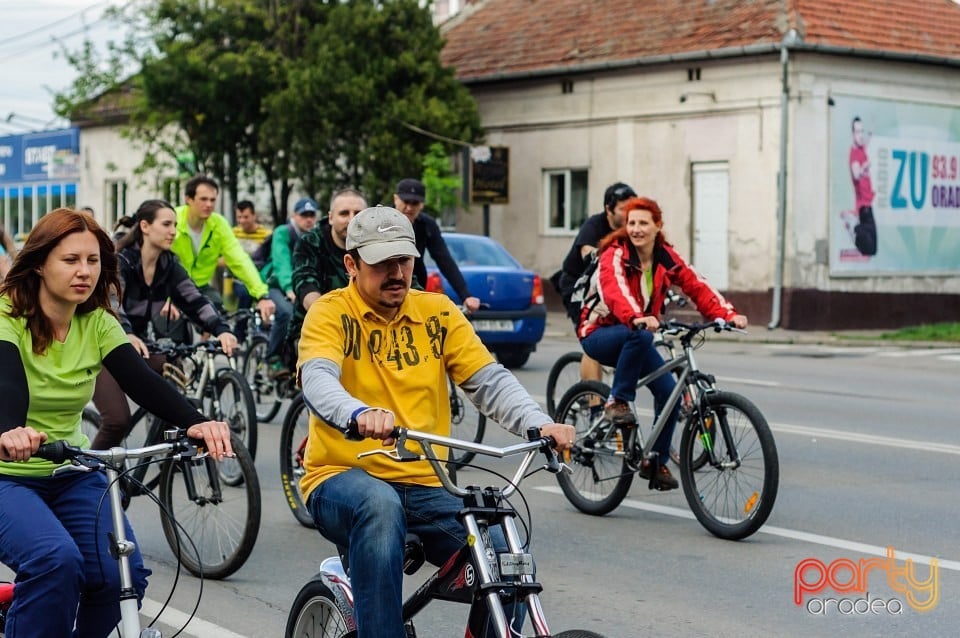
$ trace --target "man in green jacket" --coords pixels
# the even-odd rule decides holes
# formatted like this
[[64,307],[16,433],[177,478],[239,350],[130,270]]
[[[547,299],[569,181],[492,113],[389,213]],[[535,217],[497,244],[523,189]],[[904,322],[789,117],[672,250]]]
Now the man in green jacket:
[[228,221],[214,210],[219,191],[217,181],[199,174],[188,181],[185,188],[186,204],[177,208],[177,234],[171,248],[202,293],[222,309],[222,299],[219,292],[212,284],[218,261],[222,257],[226,265],[246,287],[252,298],[257,300],[257,308],[264,320],[268,322],[275,311],[275,303],[269,298],[267,286],[260,276],[252,260],[235,237]]
[[269,377],[274,378],[288,376],[296,360],[296,353],[285,353],[283,347],[293,311],[293,304],[295,297],[292,281],[293,265],[294,261],[293,254],[302,237],[315,226],[318,209],[317,203],[312,198],[304,197],[297,201],[287,223],[277,227],[271,235],[269,259],[259,272],[268,285],[270,298],[274,301],[276,308],[274,325],[283,332],[276,334],[271,330],[267,354],[267,359],[269,366]]

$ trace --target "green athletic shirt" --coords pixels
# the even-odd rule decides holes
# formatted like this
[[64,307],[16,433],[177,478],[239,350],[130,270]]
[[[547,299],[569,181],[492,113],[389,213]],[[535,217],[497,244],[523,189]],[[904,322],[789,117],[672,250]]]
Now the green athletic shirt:
[[[96,378],[101,369],[103,358],[118,346],[129,342],[118,320],[102,308],[73,318],[65,342],[53,341],[43,355],[34,354],[32,347],[32,337],[24,317],[14,318],[9,315],[11,305],[8,297],[2,296],[0,300],[0,340],[13,343],[20,351],[30,396],[27,417],[25,425],[48,434],[48,442],[64,439],[71,445],[89,448],[89,440],[80,427],[82,410],[92,398]],[[27,463],[0,463],[0,474],[22,476],[48,476],[56,465],[43,459],[32,458]]]

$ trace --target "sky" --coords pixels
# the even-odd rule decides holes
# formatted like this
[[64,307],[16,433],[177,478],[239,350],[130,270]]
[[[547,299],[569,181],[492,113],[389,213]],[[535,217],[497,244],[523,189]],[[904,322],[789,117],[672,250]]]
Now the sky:
[[124,4],[121,0],[0,0],[0,136],[65,127],[70,123],[54,115],[52,91],[63,91],[69,87],[77,74],[61,54],[61,42],[71,51],[81,49],[85,36],[97,44],[118,39],[117,25],[101,19],[104,10],[110,6]]

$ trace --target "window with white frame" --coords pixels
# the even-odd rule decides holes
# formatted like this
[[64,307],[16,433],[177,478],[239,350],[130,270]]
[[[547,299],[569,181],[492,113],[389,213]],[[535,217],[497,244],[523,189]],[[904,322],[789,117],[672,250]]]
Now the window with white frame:
[[120,179],[118,180],[107,180],[105,191],[106,200],[105,204],[104,219],[107,228],[113,229],[119,219],[127,214],[127,184],[125,180]]
[[567,233],[576,232],[588,216],[587,197],[588,171],[584,169],[557,169],[544,172],[545,227],[547,233]]

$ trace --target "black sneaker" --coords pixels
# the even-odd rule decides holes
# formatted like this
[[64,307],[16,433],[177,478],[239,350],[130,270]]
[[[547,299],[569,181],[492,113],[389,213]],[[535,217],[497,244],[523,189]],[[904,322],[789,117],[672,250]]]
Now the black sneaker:
[[[640,477],[649,481],[649,489],[655,489],[661,491],[667,491],[679,488],[679,482],[675,479],[667,466],[663,464],[655,463],[649,460],[644,460],[641,464],[639,472]],[[656,464],[656,470],[653,469]]]
[[626,402],[616,400],[612,403],[607,405],[604,410],[604,417],[615,425],[632,425],[637,423],[637,419]]

